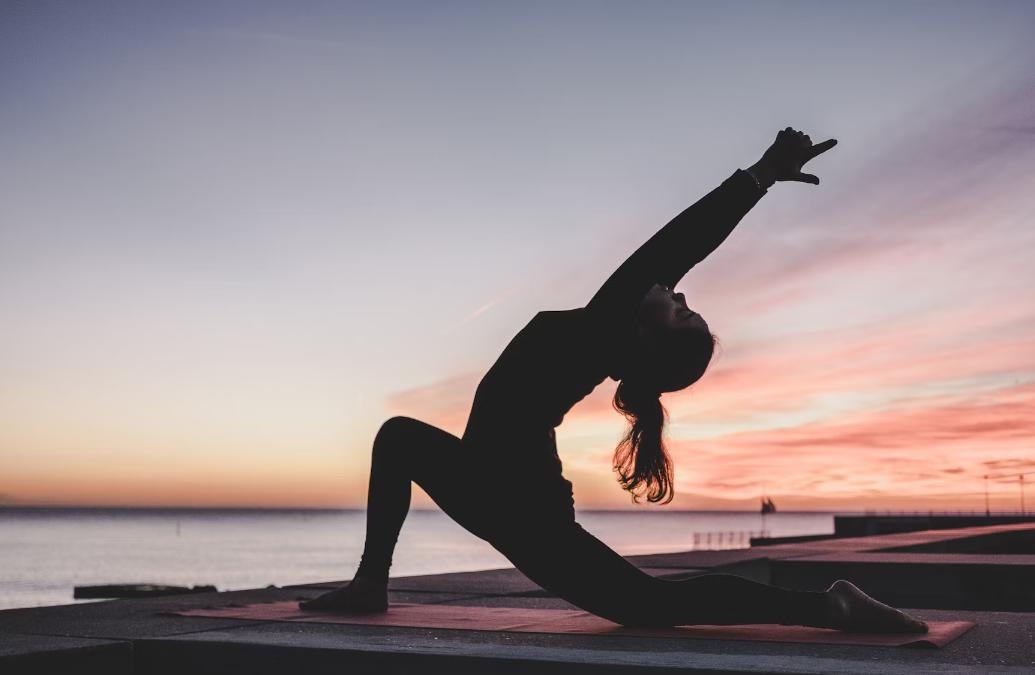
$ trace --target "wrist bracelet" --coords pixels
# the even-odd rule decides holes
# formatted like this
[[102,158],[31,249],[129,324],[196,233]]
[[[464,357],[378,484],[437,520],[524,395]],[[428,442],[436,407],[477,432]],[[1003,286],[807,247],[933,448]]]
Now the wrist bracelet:
[[744,172],[748,174],[753,180],[760,191],[765,191],[765,188],[763,188],[760,181],[757,176],[755,176],[753,172],[749,169],[744,169]]

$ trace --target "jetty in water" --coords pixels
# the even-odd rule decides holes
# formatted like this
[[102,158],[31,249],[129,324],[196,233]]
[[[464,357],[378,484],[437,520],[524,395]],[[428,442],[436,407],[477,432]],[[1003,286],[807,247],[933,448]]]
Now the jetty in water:
[[542,590],[514,569],[396,578],[390,581],[391,610],[385,615],[335,615],[298,611],[296,603],[343,583],[339,581],[290,587],[138,598],[0,612],[0,673],[90,673],[148,675],[380,673],[519,673],[579,675],[597,673],[797,673],[841,675],[1035,673],[1035,522],[995,523],[976,526],[821,538],[740,549],[634,556],[628,559],[650,574],[673,580],[715,572],[731,573],[787,587],[821,591],[838,579],[848,579],[876,598],[932,623],[932,634],[905,638],[788,627],[703,627],[664,629],[625,629],[590,616]]

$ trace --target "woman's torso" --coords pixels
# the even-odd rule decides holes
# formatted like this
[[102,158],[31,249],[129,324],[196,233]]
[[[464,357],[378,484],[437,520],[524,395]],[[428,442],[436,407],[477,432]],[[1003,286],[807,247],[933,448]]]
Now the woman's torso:
[[580,309],[540,312],[515,336],[479,384],[463,439],[474,458],[503,479],[503,490],[512,485],[526,494],[531,487],[547,502],[560,501],[571,504],[571,484],[563,478],[561,463],[556,449],[555,429],[574,405],[585,397],[608,376],[605,361],[605,338]]

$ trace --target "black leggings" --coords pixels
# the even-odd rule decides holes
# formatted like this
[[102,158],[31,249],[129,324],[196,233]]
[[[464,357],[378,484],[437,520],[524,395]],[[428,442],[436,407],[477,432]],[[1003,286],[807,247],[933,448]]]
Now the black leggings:
[[455,521],[502,552],[521,572],[546,590],[587,611],[620,624],[636,626],[715,625],[770,623],[823,626],[826,609],[825,593],[787,590],[731,575],[712,574],[679,581],[662,580],[644,573],[576,524],[572,512],[528,517],[515,512],[500,495],[504,478],[474,474],[480,463],[458,437],[411,418],[395,417],[384,423],[374,442],[368,501],[366,542],[358,576],[387,578],[396,541],[410,506],[411,481],[416,483]]

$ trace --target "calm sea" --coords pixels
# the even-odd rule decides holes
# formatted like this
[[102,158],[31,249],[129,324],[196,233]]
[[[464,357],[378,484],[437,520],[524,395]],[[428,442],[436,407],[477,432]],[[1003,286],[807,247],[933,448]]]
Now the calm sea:
[[[214,585],[222,591],[348,579],[354,571],[363,548],[364,511],[30,509],[0,508],[0,609],[73,603],[73,586],[116,583],[153,583],[177,585]],[[581,512],[576,517],[585,528],[622,554],[660,553],[705,548],[730,547],[730,533],[735,533],[732,547],[746,545],[746,534],[762,529],[761,515],[741,512]],[[395,557],[392,576],[401,576],[510,567],[509,562],[487,544],[466,532],[439,511],[412,511],[406,521]],[[828,533],[833,532],[833,513],[778,513],[765,517],[771,537]]]

